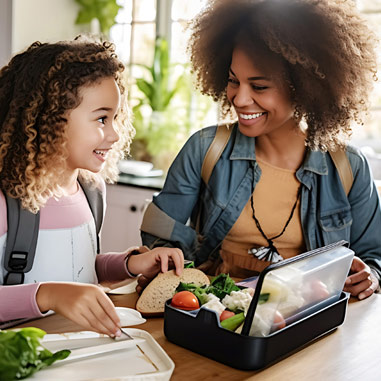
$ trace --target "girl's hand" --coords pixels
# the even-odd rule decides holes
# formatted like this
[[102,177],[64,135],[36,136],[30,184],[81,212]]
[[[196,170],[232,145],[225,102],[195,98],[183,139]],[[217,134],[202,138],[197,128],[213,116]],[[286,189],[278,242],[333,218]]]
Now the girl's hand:
[[77,283],[51,282],[41,284],[37,292],[36,299],[38,305],[41,311],[53,310],[83,327],[84,329],[106,334],[112,337],[116,336],[120,336],[120,321],[113,304],[104,292],[96,285]]
[[137,255],[131,255],[128,260],[128,271],[134,274],[141,274],[138,280],[137,292],[140,293],[145,286],[160,272],[165,272],[175,267],[176,274],[180,276],[182,273],[184,265],[184,259],[182,251],[176,248],[158,247]]
[[176,248],[158,247],[150,250],[137,255],[131,255],[128,260],[128,269],[130,273],[137,274],[141,274],[148,278],[154,278],[160,271],[165,272],[175,267],[177,275],[181,275],[184,267],[184,259],[182,251]]
[[346,280],[345,285],[343,290],[347,292],[361,300],[370,296],[377,290],[379,283],[377,279],[371,272],[369,266],[364,263],[360,258],[354,257],[351,267],[350,272],[351,273]]

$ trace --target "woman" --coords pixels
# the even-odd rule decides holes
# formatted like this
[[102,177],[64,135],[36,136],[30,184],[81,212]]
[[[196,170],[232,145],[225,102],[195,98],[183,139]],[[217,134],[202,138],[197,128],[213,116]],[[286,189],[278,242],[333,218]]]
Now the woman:
[[[189,139],[172,165],[163,189],[147,210],[142,228],[143,243],[152,247],[164,244],[182,249],[186,258],[194,260],[202,268],[214,273],[225,272],[238,277],[246,277],[262,271],[269,264],[342,239],[347,240],[356,254],[344,289],[360,299],[366,298],[378,288],[381,271],[381,211],[378,197],[367,162],[359,151],[346,145],[353,121],[361,123],[361,115],[367,110],[367,101],[376,67],[373,36],[359,16],[353,2],[297,0],[240,0],[235,2],[220,0],[212,2],[195,20],[190,46],[192,65],[202,92],[220,101],[226,116],[233,108],[238,118],[234,125],[231,138],[217,163],[207,184],[201,180],[201,170],[205,155],[216,133],[216,127],[204,128]],[[328,152],[344,149],[354,177],[350,193],[346,195],[334,164]],[[197,225],[199,236],[192,227]],[[187,226],[190,217],[192,224]]]

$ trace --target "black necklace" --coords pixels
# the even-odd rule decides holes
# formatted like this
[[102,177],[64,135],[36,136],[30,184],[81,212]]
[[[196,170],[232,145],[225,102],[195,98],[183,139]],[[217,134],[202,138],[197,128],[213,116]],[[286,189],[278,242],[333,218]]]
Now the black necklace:
[[296,200],[293,206],[289,217],[284,227],[280,233],[274,237],[268,238],[264,232],[258,220],[255,215],[254,203],[253,199],[254,185],[254,166],[252,163],[253,174],[251,200],[252,215],[258,229],[267,242],[269,246],[264,246],[257,248],[248,249],[248,253],[253,255],[257,258],[263,261],[269,261],[273,263],[276,263],[284,259],[283,258],[274,245],[273,240],[279,237],[284,233],[292,218],[295,210],[296,206],[301,194],[302,184],[299,186]]

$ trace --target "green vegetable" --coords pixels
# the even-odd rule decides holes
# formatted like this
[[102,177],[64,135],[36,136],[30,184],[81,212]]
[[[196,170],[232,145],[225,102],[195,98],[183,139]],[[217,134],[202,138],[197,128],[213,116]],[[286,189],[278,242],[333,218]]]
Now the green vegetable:
[[184,268],[195,268],[195,266],[193,261],[186,261],[184,264]]
[[206,296],[207,294],[206,287],[208,286],[196,286],[195,284],[191,283],[186,283],[180,282],[179,286],[176,289],[176,293],[183,291],[189,291],[193,293],[198,299],[201,305],[207,302]]
[[199,287],[193,292],[198,299],[199,299],[200,305],[202,305],[208,302],[207,295],[208,295],[207,288],[205,287]]
[[222,327],[229,330],[234,331],[241,325],[245,318],[244,313],[242,312],[240,313],[235,315],[220,322],[221,326]]
[[233,291],[240,291],[240,289],[230,277],[228,274],[221,273],[216,277],[213,279],[207,290],[208,293],[212,293],[222,300],[226,295],[231,295],[229,294]]
[[261,294],[260,294],[258,302],[258,304],[262,304],[268,301],[269,297],[270,297],[270,293],[263,293]]
[[31,376],[34,373],[50,365],[56,361],[64,359],[71,353],[70,350],[63,350],[53,353],[41,346],[40,341],[47,332],[37,328],[23,328],[19,330],[8,330],[0,331],[0,380],[7,381],[21,379]]
[[213,279],[210,285],[206,286],[206,285],[199,287],[191,283],[180,283],[175,292],[185,291],[189,291],[196,295],[201,305],[207,303],[207,298],[206,294],[212,293],[216,296],[221,300],[227,295],[230,295],[231,291],[237,291],[241,290],[230,277],[228,274],[220,274]]

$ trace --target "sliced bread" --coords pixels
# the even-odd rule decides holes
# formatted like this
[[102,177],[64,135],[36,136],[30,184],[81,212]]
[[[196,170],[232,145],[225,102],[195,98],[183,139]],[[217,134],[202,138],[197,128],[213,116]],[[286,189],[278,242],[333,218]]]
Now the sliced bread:
[[165,273],[161,273],[149,283],[150,284],[146,287],[137,301],[136,308],[143,316],[161,316],[164,312],[165,301],[172,298],[178,285],[182,282],[185,283],[192,283],[198,286],[206,285],[210,284],[209,278],[200,270],[192,268],[185,268],[181,276],[177,276],[174,270],[171,270]]

